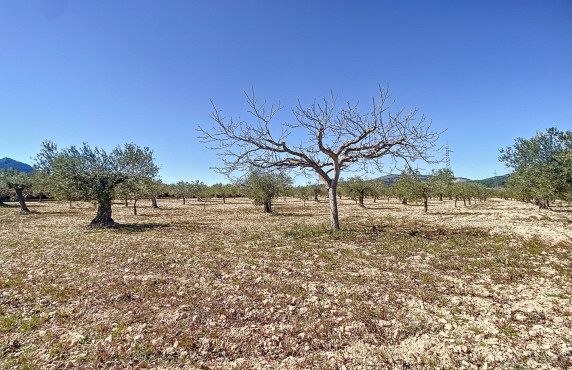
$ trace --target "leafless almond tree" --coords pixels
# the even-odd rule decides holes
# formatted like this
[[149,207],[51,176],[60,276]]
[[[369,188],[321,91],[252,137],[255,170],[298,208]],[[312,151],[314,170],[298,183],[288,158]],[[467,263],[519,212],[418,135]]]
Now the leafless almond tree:
[[[339,222],[336,192],[341,171],[351,166],[356,167],[361,166],[366,170],[374,166],[381,169],[383,157],[390,156],[396,165],[400,159],[406,163],[418,160],[433,163],[432,155],[441,132],[434,132],[424,116],[417,117],[417,108],[406,112],[403,107],[394,113],[390,112],[389,89],[380,87],[378,98],[373,98],[371,110],[360,112],[358,105],[348,103],[341,108],[336,108],[336,99],[332,96],[304,108],[300,102],[292,109],[294,120],[290,123],[274,124],[273,119],[282,106],[267,106],[256,99],[253,91],[245,94],[252,119],[248,121],[240,119],[226,119],[212,101],[214,125],[209,129],[198,126],[201,142],[212,143],[223,163],[216,171],[229,175],[235,171],[244,171],[252,167],[266,169],[287,169],[296,168],[315,172],[328,191],[331,228],[339,231]],[[291,133],[304,131],[305,139],[297,144],[288,141]]]

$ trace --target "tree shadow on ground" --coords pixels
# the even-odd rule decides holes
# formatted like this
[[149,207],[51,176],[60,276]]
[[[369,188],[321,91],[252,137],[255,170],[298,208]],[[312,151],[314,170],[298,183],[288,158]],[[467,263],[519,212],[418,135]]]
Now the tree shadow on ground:
[[20,206],[15,204],[11,204],[3,203],[1,205],[0,203],[0,208],[19,208]]
[[157,229],[162,229],[167,228],[171,225],[168,223],[151,223],[129,224],[121,223],[123,224],[116,223],[106,227],[94,226],[90,226],[90,228],[95,229],[106,229],[123,231],[128,232],[143,232],[148,230]]

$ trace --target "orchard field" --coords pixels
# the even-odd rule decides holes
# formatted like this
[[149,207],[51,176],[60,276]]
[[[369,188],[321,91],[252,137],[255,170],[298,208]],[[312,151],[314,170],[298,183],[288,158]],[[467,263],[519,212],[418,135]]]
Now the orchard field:
[[347,198],[340,201],[341,232],[330,233],[327,202],[302,201],[292,198],[276,199],[270,216],[244,198],[209,201],[159,199],[160,209],[152,209],[148,201],[140,201],[137,215],[120,203],[113,203],[113,218],[121,227],[102,229],[87,227],[96,212],[93,204],[53,202],[28,202],[31,214],[19,214],[16,207],[0,207],[0,366],[7,368],[127,368],[160,367],[179,368],[429,368],[568,368],[572,366],[572,207],[555,207],[555,211],[541,210],[530,204],[494,199],[455,208],[452,201],[431,201],[426,215],[420,205],[401,205],[398,200],[366,200],[365,210]]

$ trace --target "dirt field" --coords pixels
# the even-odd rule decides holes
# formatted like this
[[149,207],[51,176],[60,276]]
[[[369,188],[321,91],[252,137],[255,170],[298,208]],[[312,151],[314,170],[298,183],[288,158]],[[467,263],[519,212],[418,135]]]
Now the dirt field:
[[274,215],[265,215],[247,199],[216,200],[205,205],[196,201],[158,200],[162,209],[152,210],[144,200],[137,216],[120,204],[114,205],[113,218],[123,226],[116,229],[91,229],[86,227],[95,214],[92,204],[78,203],[70,210],[67,204],[54,202],[30,203],[31,215],[21,215],[12,207],[0,207],[0,366],[27,368],[126,368],[319,368],[330,369],[427,368],[479,369],[494,368],[572,368],[572,211],[562,207],[559,212],[543,211],[523,203],[493,199],[486,202],[454,208],[453,202],[431,202],[428,214],[423,214],[421,206],[401,206],[396,200],[366,201],[367,209],[361,209],[348,199],[340,201],[341,232],[333,234],[328,231],[327,203],[303,202],[291,198],[274,202]]

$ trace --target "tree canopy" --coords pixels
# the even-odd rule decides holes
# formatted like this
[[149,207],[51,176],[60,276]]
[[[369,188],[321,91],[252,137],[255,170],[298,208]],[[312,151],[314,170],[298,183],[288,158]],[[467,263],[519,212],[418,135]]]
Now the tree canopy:
[[68,148],[58,149],[56,144],[46,140],[35,161],[35,166],[37,170],[50,177],[54,189],[58,189],[55,195],[72,194],[82,199],[96,202],[98,206],[97,216],[92,220],[91,225],[96,226],[110,226],[115,224],[111,216],[111,205],[117,185],[129,180],[154,179],[158,173],[158,167],[154,164],[153,153],[147,146],[142,148],[131,142],[117,147],[108,153],[104,150],[96,147],[92,148],[85,142],[81,147],[72,146]]
[[[424,116],[418,117],[416,108],[406,112],[404,108],[390,113],[389,90],[380,88],[378,97],[373,99],[370,110],[361,111],[359,105],[348,103],[339,108],[333,96],[305,107],[300,102],[292,111],[295,119],[275,127],[273,120],[282,106],[268,106],[258,101],[253,93],[246,95],[251,121],[224,117],[221,110],[213,104],[212,118],[214,122],[213,128],[198,127],[203,142],[213,143],[212,148],[217,150],[223,164],[217,170],[228,175],[237,170],[247,171],[252,168],[267,169],[297,169],[314,171],[329,193],[330,220],[333,230],[339,229],[337,201],[337,187],[341,171],[353,166],[359,166],[364,169],[382,166],[382,158],[387,156],[409,162],[417,160],[432,161],[430,153],[435,146],[440,133],[432,131]],[[298,143],[293,143],[289,138],[292,131],[299,131],[306,136]]]
[[536,135],[530,139],[516,138],[513,146],[500,149],[500,161],[504,162],[507,167],[511,168],[515,171],[509,178],[507,186],[513,187],[516,197],[533,197],[541,208],[549,207],[549,202],[556,199],[572,200],[572,131],[560,131],[554,127],[544,131],[538,131]]

